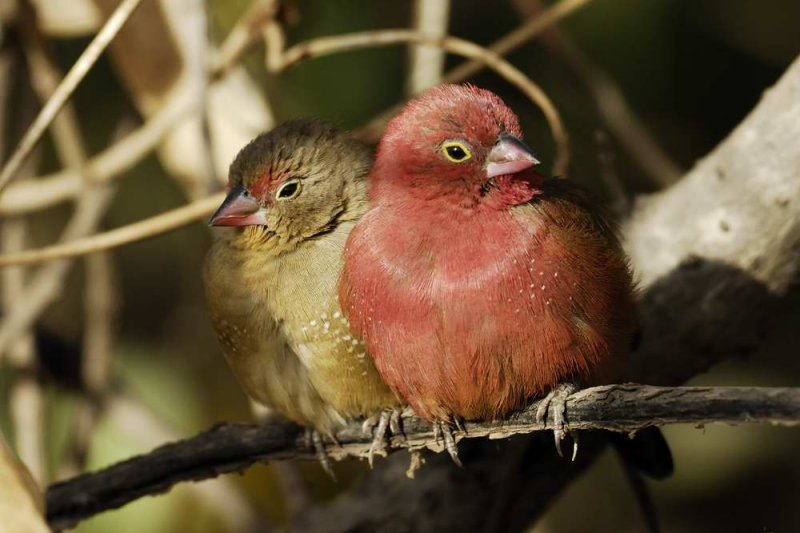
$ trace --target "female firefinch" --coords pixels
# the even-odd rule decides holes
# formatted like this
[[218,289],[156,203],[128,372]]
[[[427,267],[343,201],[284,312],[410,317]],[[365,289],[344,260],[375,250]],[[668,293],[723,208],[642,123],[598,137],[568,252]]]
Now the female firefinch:
[[[343,248],[350,230],[366,209],[366,177],[372,160],[369,150],[340,130],[318,121],[292,121],[256,138],[241,151],[230,168],[228,196],[209,222],[213,226],[232,226],[217,237],[206,260],[204,278],[210,314],[227,361],[249,396],[289,419],[331,436],[349,418],[382,414],[400,403],[381,379],[362,342],[350,334],[348,322],[339,308],[336,287],[341,272]],[[323,465],[329,466],[321,451],[319,433],[312,434]]]

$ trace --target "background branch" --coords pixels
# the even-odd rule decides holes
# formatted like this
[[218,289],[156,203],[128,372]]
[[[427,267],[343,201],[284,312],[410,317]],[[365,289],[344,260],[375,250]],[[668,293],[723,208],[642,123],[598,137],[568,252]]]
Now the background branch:
[[78,85],[90,70],[101,54],[119,31],[142,0],[123,0],[61,82],[34,121],[7,162],[0,171],[0,192],[5,187],[19,169],[24,160],[45,132],[50,123],[62,108]]
[[[261,426],[237,424],[221,424],[197,436],[160,447],[148,454],[132,458],[97,472],[52,485],[47,492],[47,518],[52,528],[71,527],[81,520],[99,512],[120,506],[141,496],[167,491],[175,483],[212,477],[228,472],[241,471],[256,462],[297,457],[314,458],[314,452],[307,442],[300,427],[292,424],[270,424]],[[763,423],[777,425],[800,425],[800,388],[714,387],[684,387],[670,388],[625,384],[590,388],[578,392],[568,399],[570,429],[600,429],[631,432],[651,426],[678,423]],[[553,428],[549,421],[545,426],[535,420],[537,403],[501,422],[489,423],[472,423],[467,426],[468,435],[457,431],[458,438],[506,438],[518,434]],[[365,456],[372,437],[363,433],[360,422],[355,422],[336,433],[340,446],[330,445],[327,452],[337,460],[349,456]],[[402,421],[407,439],[393,438],[392,446],[441,449],[427,424],[416,417],[407,417]]]

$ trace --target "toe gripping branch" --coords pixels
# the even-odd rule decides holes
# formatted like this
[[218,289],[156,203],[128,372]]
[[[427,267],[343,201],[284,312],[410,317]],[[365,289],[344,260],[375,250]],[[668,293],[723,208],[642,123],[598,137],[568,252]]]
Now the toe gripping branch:
[[554,443],[559,456],[564,457],[562,446],[563,441],[569,436],[573,442],[573,447],[571,459],[573,462],[577,456],[579,440],[577,433],[573,433],[569,431],[566,413],[566,402],[569,396],[576,392],[580,388],[574,383],[570,382],[566,382],[558,385],[541,400],[536,412],[536,422],[545,424],[549,418],[552,422],[553,426]]
[[454,417],[453,422],[441,420],[437,420],[432,423],[434,441],[439,445],[443,440],[444,446],[454,463],[460,467],[464,467],[459,458],[457,447],[453,431],[453,426],[459,430],[466,434],[466,430],[458,419]]
[[394,435],[405,439],[405,435],[402,428],[401,409],[397,408],[383,410],[379,415],[371,416],[365,420],[362,426],[362,431],[367,435],[372,435],[373,438],[368,453],[368,462],[371,469],[373,466],[374,456],[376,452],[382,452],[386,449],[390,436]]

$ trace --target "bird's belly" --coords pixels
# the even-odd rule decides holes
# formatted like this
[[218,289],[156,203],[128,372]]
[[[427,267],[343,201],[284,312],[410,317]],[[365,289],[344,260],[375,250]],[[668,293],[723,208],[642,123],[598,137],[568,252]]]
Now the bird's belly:
[[577,278],[551,261],[535,260],[526,264],[512,258],[507,269],[479,269],[481,277],[477,278],[461,265],[450,267],[444,276],[415,284],[428,287],[424,298],[414,297],[415,292],[386,283],[381,302],[375,302],[370,320],[375,326],[367,327],[369,348],[375,352],[378,368],[393,388],[425,418],[449,418],[453,415],[466,419],[496,419],[519,407],[531,398],[543,394],[562,381],[586,377],[607,357],[609,348],[603,324],[596,324],[586,314],[586,300],[593,300],[594,309],[613,305],[601,294],[584,294]]
[[282,322],[282,328],[298,357],[308,370],[309,378],[322,398],[341,414],[347,417],[368,416],[384,408],[397,405],[397,400],[378,374],[371,356],[367,352],[363,341],[351,334],[348,322],[336,306],[331,306],[328,311],[309,315],[303,319],[294,318]]

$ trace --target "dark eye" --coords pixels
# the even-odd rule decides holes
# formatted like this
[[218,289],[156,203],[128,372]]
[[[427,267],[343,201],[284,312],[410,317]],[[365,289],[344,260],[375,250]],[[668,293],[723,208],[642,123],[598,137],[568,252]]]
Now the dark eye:
[[447,141],[442,144],[441,149],[444,156],[450,161],[456,163],[461,163],[470,159],[472,156],[471,152],[464,142],[458,141]]
[[276,193],[276,198],[279,200],[284,200],[292,198],[296,196],[300,191],[300,181],[296,179],[288,181],[281,186]]

